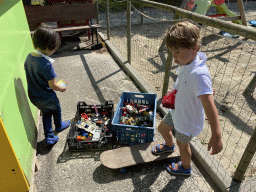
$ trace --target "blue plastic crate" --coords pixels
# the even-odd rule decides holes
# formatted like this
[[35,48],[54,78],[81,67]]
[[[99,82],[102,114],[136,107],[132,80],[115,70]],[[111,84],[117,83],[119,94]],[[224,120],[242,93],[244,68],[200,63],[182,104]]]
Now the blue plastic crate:
[[[143,93],[127,92],[123,92],[123,93],[118,104],[114,117],[112,121],[112,133],[116,136],[117,140],[118,143],[131,145],[136,144],[150,142],[154,140],[155,126],[156,109],[157,105],[157,95],[155,94]],[[120,124],[120,120],[122,115],[122,107],[124,107],[124,102],[131,103],[146,105],[151,105],[154,117],[153,120],[153,126],[151,127],[140,126],[136,126]]]

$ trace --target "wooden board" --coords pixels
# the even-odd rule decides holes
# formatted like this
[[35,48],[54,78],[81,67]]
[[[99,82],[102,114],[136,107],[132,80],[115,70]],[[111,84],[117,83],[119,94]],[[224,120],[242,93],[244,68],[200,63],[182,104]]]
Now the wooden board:
[[29,24],[37,23],[50,22],[63,21],[78,20],[82,20],[96,18],[97,16],[97,12],[95,3],[88,3],[84,4],[75,4],[61,5],[41,6],[34,6],[24,5],[25,10],[27,18]]
[[2,154],[0,160],[1,169],[0,176],[0,191],[10,191],[14,192],[19,191],[29,191],[29,185],[21,166],[13,148],[4,126],[4,125],[2,120],[0,116],[0,136],[1,144],[0,153]]
[[169,158],[177,157],[178,153],[175,151],[172,153],[165,153],[157,156],[153,155],[151,151],[153,147],[157,145],[157,142],[153,141],[148,143],[134,145],[132,146],[123,147],[116,149],[105,151],[100,155],[100,160],[103,165],[111,169],[117,169],[145,163],[161,160]]

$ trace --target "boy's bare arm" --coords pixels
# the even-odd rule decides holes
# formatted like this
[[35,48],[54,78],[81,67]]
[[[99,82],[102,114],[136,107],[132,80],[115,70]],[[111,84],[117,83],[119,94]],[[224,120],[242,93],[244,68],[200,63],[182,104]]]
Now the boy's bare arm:
[[212,134],[211,138],[208,145],[208,151],[210,151],[212,147],[212,150],[211,155],[218,154],[223,148],[221,137],[221,132],[219,124],[218,115],[216,107],[214,103],[213,96],[209,94],[205,95],[202,95],[198,97],[200,98],[210,125]]
[[56,83],[55,79],[51,79],[53,80],[49,80],[48,83],[50,88],[56,91],[64,92],[66,89],[66,87],[57,85],[57,81]]

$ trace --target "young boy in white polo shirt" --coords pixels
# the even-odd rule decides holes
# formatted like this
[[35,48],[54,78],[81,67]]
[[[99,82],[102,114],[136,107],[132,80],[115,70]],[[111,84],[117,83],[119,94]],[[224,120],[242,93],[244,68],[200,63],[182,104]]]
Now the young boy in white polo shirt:
[[173,136],[175,136],[180,152],[181,161],[176,165],[174,160],[171,165],[168,165],[167,169],[171,174],[190,175],[191,173],[191,152],[189,143],[192,138],[196,136],[202,131],[204,123],[204,112],[205,112],[211,127],[212,135],[208,145],[208,151],[212,150],[211,155],[218,154],[222,149],[221,131],[219,125],[217,109],[214,103],[210,73],[205,63],[207,59],[206,54],[198,51],[199,49],[199,45],[200,31],[195,25],[189,22],[182,22],[172,26],[166,38],[166,43],[167,47],[172,53],[174,60],[179,66],[179,74],[174,86],[177,91],[175,99],[175,109],[171,109],[163,119],[158,128],[159,132],[163,137],[166,143],[159,144],[152,149],[152,153],[158,155],[167,152],[173,152],[175,147]]

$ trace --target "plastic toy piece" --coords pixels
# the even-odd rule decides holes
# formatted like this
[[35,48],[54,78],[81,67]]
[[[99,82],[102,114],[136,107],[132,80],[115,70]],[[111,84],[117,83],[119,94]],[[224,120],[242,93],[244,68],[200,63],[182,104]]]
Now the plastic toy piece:
[[77,141],[81,141],[82,139],[82,137],[81,136],[77,136]]
[[138,114],[138,113],[137,109],[133,106],[131,105],[127,105],[126,107],[129,113],[132,114]]
[[82,113],[81,116],[86,122],[89,118],[87,114],[86,113]]
[[102,115],[107,115],[109,113],[107,112],[102,112]]
[[102,130],[102,129],[97,128],[96,130],[95,128],[94,134],[92,140],[93,141],[98,141],[100,137]]
[[60,79],[57,83],[57,85],[64,87],[66,87],[68,84],[66,81],[61,79],[61,81]]
[[82,141],[85,141],[86,139],[85,135],[84,137],[83,135],[81,138]]
[[222,5],[225,1],[226,0],[214,0],[214,3],[218,6]]
[[96,115],[97,117],[100,116],[100,115],[96,106],[97,105],[93,105],[93,106],[95,109]]

